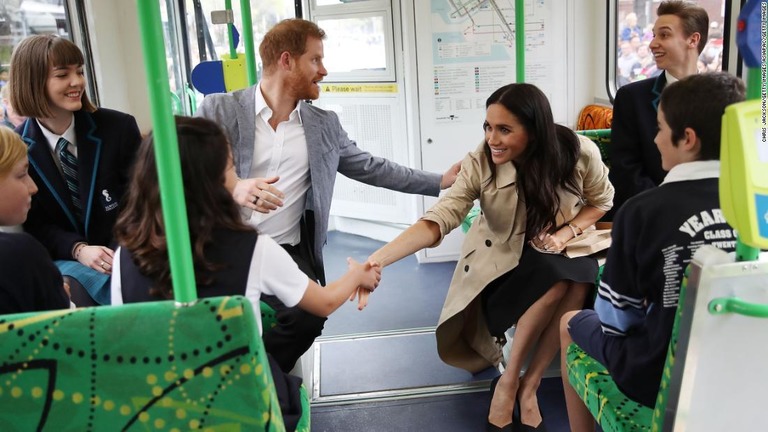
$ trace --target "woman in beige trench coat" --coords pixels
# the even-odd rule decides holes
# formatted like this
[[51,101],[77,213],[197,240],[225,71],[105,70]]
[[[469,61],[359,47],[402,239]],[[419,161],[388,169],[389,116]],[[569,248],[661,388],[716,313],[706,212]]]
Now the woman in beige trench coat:
[[[423,248],[438,245],[443,237],[460,224],[477,198],[482,211],[467,234],[436,331],[439,356],[447,363],[474,372],[499,364],[502,357],[499,341],[503,336],[503,330],[516,322],[516,331],[505,373],[491,385],[495,389],[488,415],[488,430],[511,430],[514,405],[519,404],[519,416],[514,419],[534,430],[543,430],[543,425],[536,395],[543,373],[558,351],[558,323],[565,311],[581,309],[598,270],[593,258],[568,258],[561,254],[567,242],[576,236],[589,235],[589,229],[612,206],[613,188],[608,181],[608,171],[595,144],[554,123],[549,102],[539,89],[529,84],[511,84],[498,89],[486,102],[485,141],[464,159],[456,184],[422,218],[391,242],[372,254],[368,260],[384,267]],[[521,367],[536,344],[527,372],[520,378]],[[367,302],[368,292],[360,290],[361,303]]]

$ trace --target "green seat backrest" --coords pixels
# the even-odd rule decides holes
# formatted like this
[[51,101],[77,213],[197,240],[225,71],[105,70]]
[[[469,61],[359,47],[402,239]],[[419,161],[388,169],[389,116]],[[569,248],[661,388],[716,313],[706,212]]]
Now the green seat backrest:
[[252,306],[244,297],[205,298],[190,307],[178,307],[171,301],[0,316],[0,430],[100,431],[125,430],[242,430],[285,431],[262,341],[258,334]]
[[588,355],[575,344],[569,346],[566,353],[568,377],[569,381],[600,425],[604,432],[633,431],[662,431],[672,368],[674,364],[680,324],[690,269],[690,265],[686,270],[681,287],[676,315],[655,408],[651,409],[635,402],[624,395],[618,388],[606,368]]
[[597,129],[593,130],[583,130],[575,131],[578,135],[583,135],[595,142],[600,150],[602,160],[606,166],[610,167],[610,162],[608,152],[611,142],[611,129]]
[[260,301],[260,307],[261,319],[263,331],[273,328],[277,325],[276,311],[269,305],[263,301]]

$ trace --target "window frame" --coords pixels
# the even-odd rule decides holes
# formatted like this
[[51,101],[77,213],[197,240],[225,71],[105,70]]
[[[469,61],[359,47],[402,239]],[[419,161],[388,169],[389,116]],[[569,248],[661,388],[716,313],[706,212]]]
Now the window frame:
[[[607,39],[605,56],[606,62],[606,92],[612,105],[619,87],[617,74],[618,50],[617,40],[619,33],[619,28],[620,24],[618,19],[619,7],[619,0],[606,0],[606,23]],[[729,52],[732,45],[733,32],[731,31],[734,9],[733,0],[724,0],[724,15],[722,19],[723,46],[721,71],[729,71]],[[741,76],[740,66],[741,62],[739,59],[736,75]],[[654,12],[660,0],[653,0]],[[740,0],[741,5],[745,4],[745,0]],[[712,17],[710,17],[710,24],[712,21]]]
[[311,20],[319,25],[322,20],[335,19],[350,19],[355,18],[382,17],[384,26],[385,66],[384,70],[371,70],[347,72],[334,72],[324,79],[325,82],[397,82],[397,75],[395,55],[395,40],[392,2],[388,0],[355,0],[350,4],[328,5],[317,5],[317,0],[311,0],[309,4],[309,16]]

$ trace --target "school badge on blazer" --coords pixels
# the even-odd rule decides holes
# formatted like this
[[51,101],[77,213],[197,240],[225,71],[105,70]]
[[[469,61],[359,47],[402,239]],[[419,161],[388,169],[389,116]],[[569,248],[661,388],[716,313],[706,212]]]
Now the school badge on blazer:
[[118,207],[118,203],[116,199],[111,195],[107,189],[102,189],[100,196],[102,204],[106,212],[112,211]]

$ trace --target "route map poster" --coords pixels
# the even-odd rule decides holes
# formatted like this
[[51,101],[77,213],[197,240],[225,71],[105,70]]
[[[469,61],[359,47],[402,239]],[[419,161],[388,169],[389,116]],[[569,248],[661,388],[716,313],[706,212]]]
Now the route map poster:
[[[487,97],[497,88],[515,81],[515,43],[516,37],[514,0],[430,0],[433,89],[434,93],[434,120],[438,122],[460,122],[467,116],[469,110],[484,110]],[[545,92],[550,99],[556,119],[563,119],[565,115],[564,102],[561,112],[553,97],[560,94],[564,100],[566,84],[562,77],[566,62],[565,23],[565,12],[558,24],[554,17],[555,0],[526,0],[525,7],[526,82],[534,83]],[[557,6],[564,10],[564,3]]]

